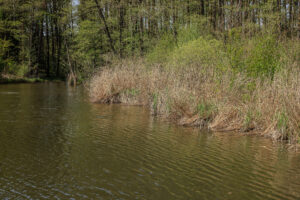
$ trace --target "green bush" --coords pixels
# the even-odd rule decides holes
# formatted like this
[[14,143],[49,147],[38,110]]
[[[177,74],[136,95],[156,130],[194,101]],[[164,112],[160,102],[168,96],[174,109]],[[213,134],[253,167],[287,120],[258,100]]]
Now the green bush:
[[232,29],[228,35],[228,39],[226,47],[228,57],[230,61],[230,65],[233,70],[237,72],[241,72],[245,73],[250,77],[259,78],[268,77],[272,79],[275,73],[280,67],[280,58],[283,56],[279,53],[281,48],[279,44],[276,40],[274,36],[270,35],[258,35],[252,38],[241,38],[241,30],[237,29]]
[[158,42],[152,50],[151,49],[147,56],[147,61],[151,63],[164,63],[167,61],[168,57],[174,49],[176,46],[176,41],[173,34],[165,34]]
[[245,46],[245,41],[242,40],[241,35],[241,29],[235,28],[233,28],[233,29],[229,31],[227,40],[226,49],[226,53],[229,59],[230,65],[233,70],[237,72],[242,72],[245,66],[245,55],[246,55],[245,51],[246,45]]
[[10,61],[8,62],[7,63],[7,70],[6,71],[8,74],[17,75],[18,69],[18,64],[17,66],[14,62]]
[[200,38],[188,42],[179,47],[174,51],[170,57],[169,63],[173,66],[182,67],[192,66],[196,66],[200,68],[205,69],[209,67],[215,67],[219,70],[222,71],[226,68],[228,61],[225,54],[224,50],[223,45],[220,41],[213,39],[209,39],[201,37]]
[[[283,44],[278,42],[273,35],[269,34],[263,36],[259,35],[249,38],[242,37],[242,30],[238,28],[234,28],[228,32],[225,43],[221,40],[214,39],[212,36],[202,36],[196,28],[186,28],[178,31],[177,41],[172,34],[166,34],[157,44],[148,55],[147,58],[151,63],[160,63],[168,66],[169,67],[188,67],[195,66],[202,70],[213,68],[217,74],[221,74],[227,70],[233,71],[236,74],[243,73],[252,78],[268,78],[273,79],[275,72],[279,70],[283,64],[284,60],[291,61],[290,57],[288,57],[287,48],[283,49]],[[294,45],[289,55],[293,57],[293,62],[298,62],[299,58],[298,52],[300,51],[298,45]]]
[[97,66],[101,65],[101,63],[102,59],[101,54],[108,51],[109,47],[105,46],[102,46],[103,42],[107,42],[105,37],[99,37],[100,33],[101,27],[98,23],[93,21],[85,20],[79,24],[80,28],[77,33],[74,42],[74,47],[75,45],[74,51],[73,53],[72,48],[70,51],[74,58],[81,67],[83,71],[84,71],[95,68]]
[[274,37],[270,36],[266,36],[268,37],[256,37],[253,42],[254,43],[254,47],[250,51],[246,61],[246,70],[248,74],[249,75],[253,77],[268,77],[272,79],[273,79],[275,73],[280,67],[280,48],[276,41]]
[[0,75],[4,70],[5,62],[0,56]]
[[177,46],[181,46],[188,42],[193,41],[197,39],[201,36],[201,33],[199,31],[197,26],[192,26],[194,27],[186,28],[182,28],[178,30],[177,42]]
[[299,67],[300,61],[300,44],[299,39],[294,39],[292,40],[286,40],[284,44],[282,46],[284,47],[280,48],[281,50],[281,57],[280,55],[283,64],[286,66],[292,67],[297,66]]

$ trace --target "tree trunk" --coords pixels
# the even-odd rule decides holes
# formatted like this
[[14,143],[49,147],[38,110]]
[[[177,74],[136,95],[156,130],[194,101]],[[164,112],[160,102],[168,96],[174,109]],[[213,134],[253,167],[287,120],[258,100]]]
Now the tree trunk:
[[[124,20],[124,9],[123,5],[120,5],[119,12],[119,35],[120,51],[120,56],[122,59],[123,55],[124,46],[123,41],[123,36]],[[120,0],[119,3],[121,3]]]
[[48,78],[50,75],[50,54],[49,39],[49,17],[50,16],[46,15],[46,40],[47,50],[46,65],[46,72]]
[[112,52],[116,54],[116,51],[114,47],[113,42],[108,26],[104,15],[102,11],[102,9],[99,3],[98,4],[98,0],[94,0],[96,4],[98,11],[98,13],[100,17],[103,21],[105,27],[105,31],[109,39],[111,50],[114,51]]

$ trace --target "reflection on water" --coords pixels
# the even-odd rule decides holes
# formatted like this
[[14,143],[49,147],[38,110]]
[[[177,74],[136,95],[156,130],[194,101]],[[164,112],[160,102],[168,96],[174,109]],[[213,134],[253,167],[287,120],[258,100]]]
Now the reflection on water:
[[283,145],[273,143],[266,139],[250,136],[243,136],[205,133],[194,129],[180,127],[152,119],[147,110],[141,107],[135,107],[116,105],[102,105],[89,103],[82,88],[77,89],[67,88],[64,84],[52,83],[35,84],[0,85],[0,199],[132,199],[300,199],[300,153],[288,152]]

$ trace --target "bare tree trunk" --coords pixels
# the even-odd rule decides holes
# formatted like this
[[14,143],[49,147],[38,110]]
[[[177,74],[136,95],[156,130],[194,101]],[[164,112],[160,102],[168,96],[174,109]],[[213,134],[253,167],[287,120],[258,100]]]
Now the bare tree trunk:
[[103,20],[105,28],[106,33],[109,39],[111,50],[112,48],[113,53],[117,54],[116,53],[116,51],[114,47],[113,42],[108,26],[104,15],[102,11],[102,9],[99,3],[98,4],[98,0],[94,0],[96,4],[98,11],[98,13],[101,19]]
[[[49,39],[49,17],[50,16],[46,15],[46,40],[47,50],[46,48],[47,52],[46,65],[46,72],[48,78],[50,75],[50,54]],[[45,1],[46,6],[46,10],[48,10],[46,2]]]
[[[123,5],[120,5],[119,12],[120,16],[119,17],[119,35],[120,51],[120,56],[122,59],[123,55],[123,51],[124,47],[123,41],[123,37],[124,21],[124,16],[125,14]],[[120,0],[119,3],[121,3]]]
[[201,9],[200,13],[203,17],[205,14],[204,1],[205,0],[201,0],[200,5],[201,3]]
[[57,46],[57,50],[56,65],[56,76],[59,77],[60,75],[60,62],[61,46],[61,37],[58,25],[57,24],[56,31]]

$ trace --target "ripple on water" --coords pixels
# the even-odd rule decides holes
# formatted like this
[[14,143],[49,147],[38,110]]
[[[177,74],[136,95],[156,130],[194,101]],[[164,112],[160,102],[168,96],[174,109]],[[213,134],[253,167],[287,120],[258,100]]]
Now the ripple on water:
[[[21,199],[162,199],[294,199],[300,199],[300,154],[289,152],[281,145],[274,145],[268,140],[251,136],[242,136],[223,134],[213,134],[199,131],[195,129],[179,127],[151,118],[147,110],[141,107],[133,107],[117,105],[103,105],[91,104],[86,100],[84,91],[80,89],[68,90],[64,85],[44,83],[35,85],[27,84],[0,86],[0,95],[5,97],[0,99],[0,198]],[[18,95],[6,95],[7,91]]]

